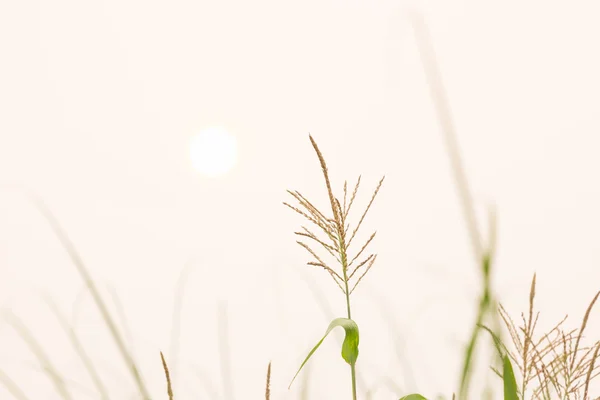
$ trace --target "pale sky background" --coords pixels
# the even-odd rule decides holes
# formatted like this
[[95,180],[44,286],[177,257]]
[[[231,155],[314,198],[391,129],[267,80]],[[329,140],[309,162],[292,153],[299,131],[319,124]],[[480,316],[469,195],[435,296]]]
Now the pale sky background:
[[[340,1],[136,1],[132,0],[66,1],[0,0],[0,263],[0,306],[20,316],[43,344],[61,372],[85,388],[75,392],[75,399],[89,398],[90,381],[42,297],[50,295],[73,322],[100,368],[113,399],[134,398],[135,388],[73,265],[42,217],[25,196],[7,185],[22,185],[42,197],[64,227],[109,300],[116,293],[128,323],[127,335],[155,400],[166,398],[159,349],[169,358],[171,322],[178,276],[189,265],[183,301],[177,399],[207,398],[198,371],[213,381],[224,400],[231,400],[222,389],[217,310],[227,304],[233,396],[237,399],[263,398],[266,365],[273,360],[273,399],[297,399],[303,378],[286,390],[301,361],[329,324],[310,288],[323,291],[336,317],[345,315],[343,296],[323,271],[303,265],[309,259],[292,234],[305,222],[281,204],[290,200],[285,189],[297,189],[320,205],[327,205],[322,176],[307,135],[315,137],[327,159],[336,191],[362,173],[363,186],[358,205],[364,206],[381,175],[387,176],[362,233],[376,229],[377,262],[353,296],[354,316],[362,331],[358,368],[365,379],[360,394],[388,375],[406,393],[417,390],[427,396],[455,391],[463,347],[473,322],[479,279],[470,249],[444,143],[409,18],[410,9],[422,13],[429,26],[449,96],[461,150],[484,232],[486,204],[495,204],[498,211],[498,249],[494,283],[501,301],[516,318],[526,306],[531,276],[537,271],[541,327],[549,326],[568,313],[574,328],[600,285],[600,55],[600,7],[597,1]],[[36,399],[58,398],[28,349],[5,321],[0,324],[0,367]],[[221,126],[237,139],[238,162],[228,174],[212,179],[195,172],[189,153],[193,136],[210,127]],[[310,399],[349,398],[349,374],[334,338],[329,338],[310,362]],[[592,316],[587,335],[600,338],[600,308]],[[373,399],[397,399],[399,394],[382,388]],[[396,356],[395,339],[404,343],[402,364]],[[486,358],[477,367],[485,372]]]

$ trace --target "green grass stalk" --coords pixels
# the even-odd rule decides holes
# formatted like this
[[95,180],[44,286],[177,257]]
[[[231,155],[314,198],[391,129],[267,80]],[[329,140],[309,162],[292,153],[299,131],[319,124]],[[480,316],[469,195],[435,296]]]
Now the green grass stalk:
[[23,322],[15,315],[11,312],[5,312],[4,317],[20,336],[38,360],[43,369],[51,380],[61,398],[65,400],[72,400],[73,398],[68,389],[64,378],[50,359],[39,342]]
[[484,249],[482,237],[478,227],[475,210],[467,179],[460,154],[456,130],[449,104],[448,97],[438,65],[437,59],[430,35],[424,20],[419,14],[413,14],[412,22],[418,44],[418,48],[433,102],[442,128],[456,188],[457,188],[467,230],[476,264],[481,267],[483,288],[478,307],[476,319],[469,342],[466,348],[459,388],[458,400],[466,400],[469,386],[476,343],[481,331],[479,326],[484,322],[487,315],[492,314],[498,323],[498,317],[491,305],[497,303],[492,295],[490,272],[492,266],[495,236],[491,235],[489,249]]
[[100,377],[96,367],[78,337],[74,327],[70,325],[66,318],[55,303],[49,296],[45,296],[47,305],[48,305],[63,329],[68,336],[75,351],[82,361],[89,375],[97,389],[101,399],[105,400],[109,400],[109,396],[106,388]]
[[[351,378],[352,399],[357,400],[356,360],[358,356],[358,343],[359,339],[358,326],[352,319],[350,296],[376,260],[376,254],[370,254],[350,270],[351,266],[361,255],[375,236],[374,232],[351,261],[348,261],[348,250],[354,238],[382,185],[384,178],[381,179],[359,221],[347,240],[350,227],[346,222],[360,183],[360,176],[348,202],[347,182],[344,183],[344,190],[343,203],[334,196],[325,160],[314,139],[309,134],[309,138],[318,158],[323,174],[333,217],[327,217],[320,211],[298,191],[287,191],[299,202],[299,208],[284,202],[288,207],[303,216],[326,234],[327,238],[321,239],[308,229],[302,226],[303,232],[294,232],[299,236],[310,239],[324,248],[341,266],[341,274],[337,272],[326,263],[310,246],[303,242],[297,242],[315,258],[307,264],[322,268],[327,271],[345,296],[347,318],[338,318],[333,320],[327,331],[326,336],[334,326],[343,326],[346,331],[346,337],[342,346],[342,356],[350,366]],[[302,364],[300,370],[323,341],[325,336],[310,353]],[[362,266],[362,271],[357,277],[351,288],[350,281]]]
[[14,382],[4,371],[0,370],[0,382],[13,397],[17,400],[29,400],[29,399],[19,385]]
[[69,256],[90,292],[95,303],[98,308],[105,323],[108,328],[115,343],[120,353],[128,367],[140,394],[144,400],[151,400],[151,397],[142,377],[141,373],[134,360],[131,353],[127,347],[123,338],[100,292],[89,271],[75,247],[54,215],[46,206],[43,201],[32,193],[25,192],[48,223],[53,232],[67,252]]

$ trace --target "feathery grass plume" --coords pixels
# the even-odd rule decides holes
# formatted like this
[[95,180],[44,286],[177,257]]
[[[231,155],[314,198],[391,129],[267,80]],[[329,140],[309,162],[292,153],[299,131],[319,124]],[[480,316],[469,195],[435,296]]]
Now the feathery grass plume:
[[[592,309],[599,296],[600,291],[592,300],[587,309],[579,329],[566,330],[563,326],[567,318],[566,316],[556,324],[546,333],[537,338],[535,331],[539,317],[539,312],[535,312],[534,305],[536,290],[536,275],[534,274],[530,289],[528,314],[521,313],[522,325],[518,326],[503,306],[499,304],[499,314],[509,334],[515,351],[510,351],[505,344],[496,339],[497,345],[515,364],[518,368],[521,379],[519,393],[522,399],[529,393],[532,399],[551,400],[558,397],[567,400],[589,399],[588,395],[590,382],[600,374],[600,367],[598,361],[600,350],[600,341],[596,341],[592,346],[581,346],[581,340]],[[494,370],[498,375],[503,376],[498,371]]]
[[267,370],[266,382],[265,397],[266,400],[270,400],[270,388],[271,368],[271,362],[269,362]]
[[68,336],[75,351],[82,361],[89,375],[97,389],[101,399],[108,400],[109,396],[106,387],[102,381],[97,369],[82,343],[81,342],[73,326],[69,323],[67,319],[55,303],[49,296],[45,296],[47,304],[63,329]]
[[588,372],[586,376],[584,390],[584,400],[586,400],[590,398],[588,396],[589,384],[592,378],[592,375],[595,369],[595,363],[598,357],[600,349],[600,343],[596,343],[595,349],[591,359],[590,368],[589,366]]
[[167,384],[167,391],[169,399],[169,400],[173,400],[174,399],[171,381],[169,369],[167,363],[163,354],[161,350],[160,354],[163,367]]
[[[376,260],[376,254],[369,254],[359,260],[369,245],[375,237],[376,232],[372,233],[356,254],[350,260],[348,251],[381,187],[385,177],[381,179],[375,189],[367,206],[361,215],[357,224],[351,232],[348,217],[358,191],[361,181],[359,177],[349,200],[347,202],[347,182],[344,183],[344,191],[342,204],[334,195],[325,159],[313,137],[309,135],[310,140],[318,158],[323,174],[332,216],[329,217],[318,209],[305,197],[298,191],[287,191],[298,203],[297,207],[285,202],[286,206],[301,215],[318,228],[326,237],[320,237],[311,230],[303,226],[301,232],[294,232],[298,237],[307,238],[307,243],[298,239],[297,243],[307,251],[314,260],[307,262],[308,265],[320,267],[327,271],[343,293],[349,296],[356,288],[361,279],[365,276]],[[337,271],[316,252],[309,242],[326,251],[341,267],[341,271]]]
[[[358,353],[358,326],[351,318],[350,296],[373,265],[377,255],[373,253],[362,256],[364,252],[375,237],[375,233],[371,234],[369,238],[356,253],[354,257],[350,258],[349,249],[375,199],[381,187],[385,177],[382,177],[374,191],[369,202],[352,231],[348,219],[353,204],[360,185],[360,176],[348,202],[348,184],[344,181],[342,202],[334,195],[325,159],[313,137],[309,134],[309,138],[322,170],[331,211],[330,217],[320,210],[310,201],[299,192],[288,190],[289,194],[298,202],[297,207],[285,202],[285,205],[308,220],[311,224],[316,226],[324,237],[320,237],[306,227],[302,227],[302,232],[294,232],[298,236],[308,240],[296,242],[314,258],[307,265],[320,267],[327,271],[338,287],[344,294],[346,301],[347,318],[338,318],[333,320],[326,334],[335,326],[343,326],[347,334],[342,347],[342,355],[351,368],[352,394],[356,400],[356,373],[355,364]],[[307,242],[324,250],[340,265],[341,270],[336,271],[329,262],[326,262]],[[297,375],[325,337],[324,337],[303,362]]]
[[65,400],[72,400],[73,398],[68,389],[64,378],[50,359],[39,342],[23,322],[15,315],[9,311],[5,311],[3,315],[5,319],[15,330],[23,340],[38,360],[44,371],[48,375],[55,387],[58,394]]
[[598,355],[597,347],[600,342],[599,340],[591,346],[585,347],[581,347],[581,340],[589,319],[590,314],[594,306],[600,295],[600,290],[594,297],[587,308],[580,327],[577,332],[574,346],[569,347],[568,369],[567,367],[564,373],[565,391],[568,397],[571,393],[578,392],[583,388],[589,387],[589,382],[599,374],[595,371],[600,365],[595,366],[596,359]]
[[575,365],[576,356],[583,333],[587,325],[588,320],[591,312],[597,300],[600,295],[600,290],[595,296],[588,307],[585,314],[580,328],[578,334],[576,341],[572,359],[571,360],[570,368],[573,369]]
[[18,384],[15,383],[4,371],[0,370],[0,382],[13,397],[18,400],[30,400],[25,394]]
[[522,380],[519,392],[524,397],[529,384],[537,379],[538,387],[533,390],[535,399],[536,393],[545,397],[549,394],[550,386],[558,388],[546,362],[550,356],[552,366],[557,361],[554,355],[555,349],[570,340],[572,332],[566,333],[561,329],[566,318],[557,323],[552,329],[538,340],[534,340],[535,327],[539,318],[539,312],[534,314],[534,307],[536,275],[533,276],[529,299],[529,312],[527,318],[521,313],[522,326],[517,326],[504,307],[499,304],[499,314],[505,325],[513,344],[516,349],[516,353],[511,351],[503,344],[504,349],[517,366]]

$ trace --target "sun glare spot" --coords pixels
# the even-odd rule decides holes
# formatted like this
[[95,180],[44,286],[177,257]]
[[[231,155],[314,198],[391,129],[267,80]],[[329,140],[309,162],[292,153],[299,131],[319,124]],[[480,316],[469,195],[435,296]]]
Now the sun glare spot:
[[223,175],[228,172],[235,166],[237,157],[237,143],[235,137],[228,133],[224,128],[218,127],[213,127],[204,130],[192,137],[190,145],[190,154],[192,166],[196,171],[208,177],[217,177]]

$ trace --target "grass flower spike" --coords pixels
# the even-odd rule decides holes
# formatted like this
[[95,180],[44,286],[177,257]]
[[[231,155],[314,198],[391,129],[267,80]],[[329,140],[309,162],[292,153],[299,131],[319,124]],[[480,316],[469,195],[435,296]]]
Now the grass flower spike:
[[[326,163],[324,157],[313,138],[309,135],[310,140],[318,158],[323,173],[329,201],[331,208],[331,212],[329,216],[315,207],[311,202],[298,191],[287,191],[299,203],[295,206],[288,203],[283,204],[304,217],[311,224],[310,228],[302,226],[302,230],[294,233],[300,238],[297,243],[305,249],[312,257],[308,265],[319,267],[326,271],[345,295],[347,310],[347,318],[337,318],[332,321],[323,337],[307,356],[297,372],[296,376],[333,328],[340,326],[346,330],[346,336],[342,348],[342,356],[351,368],[352,390],[354,400],[356,400],[356,380],[355,365],[358,354],[358,346],[359,340],[358,325],[351,318],[350,296],[376,261],[377,255],[373,253],[368,254],[367,248],[375,237],[376,232],[372,233],[355,254],[351,257],[349,250],[356,236],[382,185],[384,177],[380,180],[371,197],[370,201],[353,228],[349,224],[348,219],[356,198],[361,181],[359,177],[350,197],[348,197],[348,184],[344,181],[342,201],[334,195]],[[324,251],[332,261],[325,261],[312,246]],[[332,262],[338,264],[337,268],[332,267]]]

